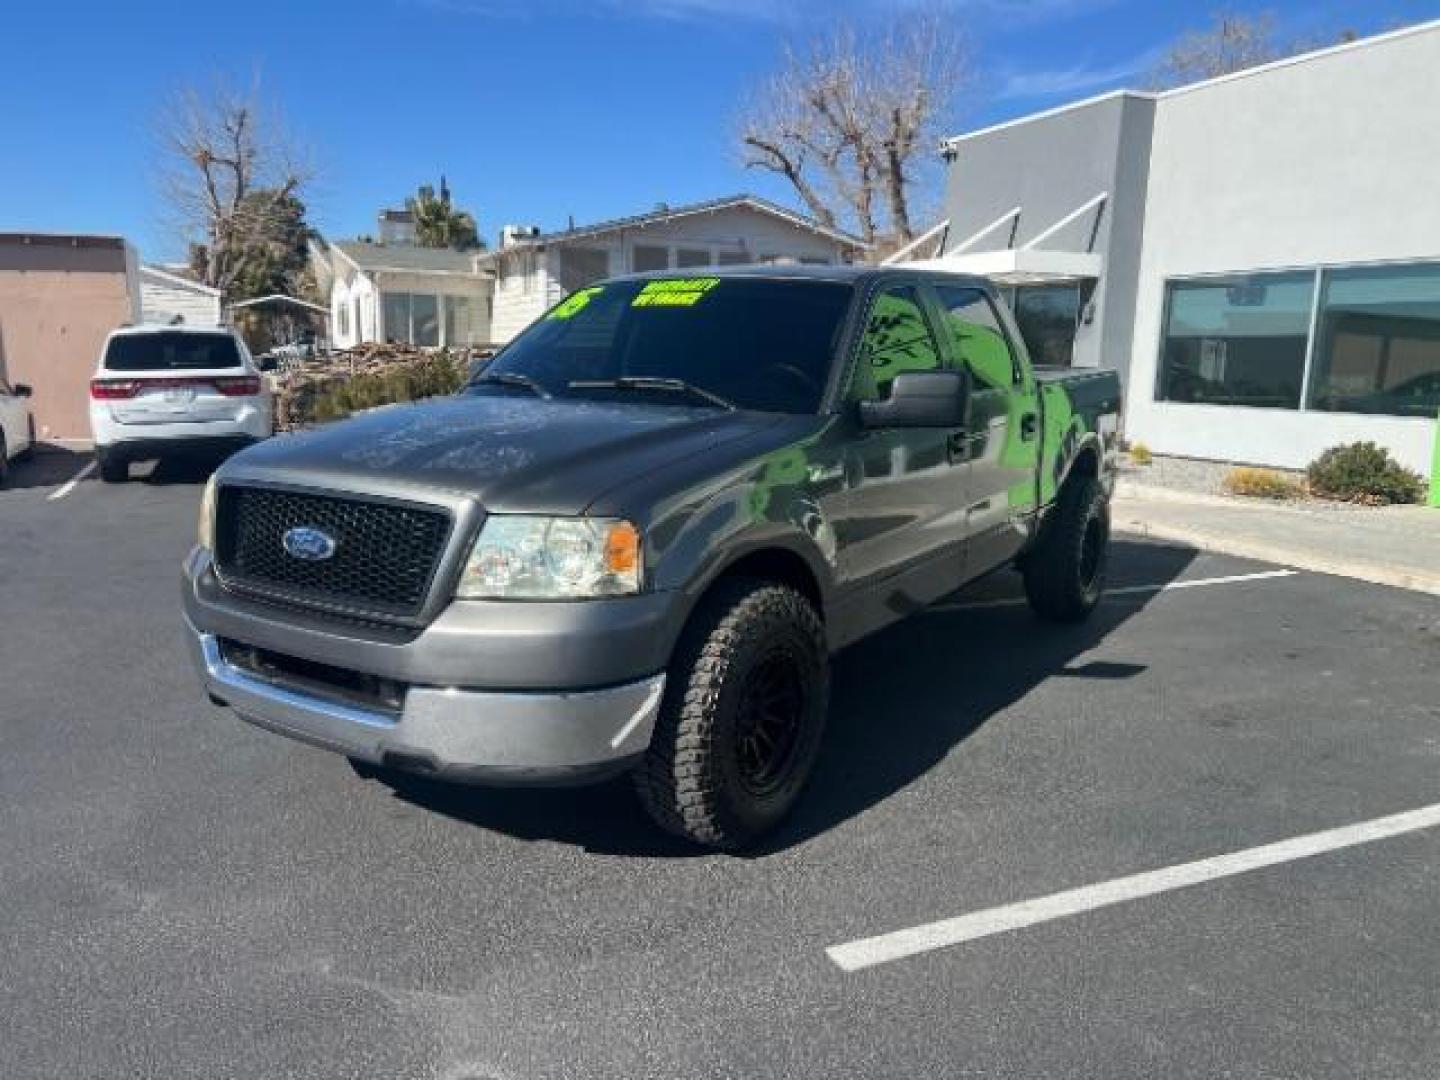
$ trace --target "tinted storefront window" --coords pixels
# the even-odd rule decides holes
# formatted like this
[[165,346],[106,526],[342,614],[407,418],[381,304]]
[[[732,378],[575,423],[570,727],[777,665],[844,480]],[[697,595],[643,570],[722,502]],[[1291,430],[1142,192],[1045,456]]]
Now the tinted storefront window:
[[1162,400],[1295,409],[1299,408],[1313,299],[1314,274],[1308,271],[1240,276],[1168,284],[1159,396]]
[[1319,326],[1311,385],[1309,407],[1317,410],[1426,417],[1434,417],[1440,409],[1440,264],[1338,269],[1324,273]]
[[1044,366],[1071,367],[1081,304],[1080,287],[1077,283],[1060,285],[1021,286],[1016,289],[1013,307],[1016,321],[1033,363]]

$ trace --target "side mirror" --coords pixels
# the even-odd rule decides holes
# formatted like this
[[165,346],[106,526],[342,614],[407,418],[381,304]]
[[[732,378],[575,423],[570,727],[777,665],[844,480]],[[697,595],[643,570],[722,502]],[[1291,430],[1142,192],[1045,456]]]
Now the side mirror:
[[30,385],[16,383],[13,388],[15,396],[21,398],[30,398],[33,394],[33,389]]
[[969,384],[967,376],[963,372],[938,371],[901,373],[892,381],[890,397],[880,401],[861,401],[860,418],[862,426],[868,429],[937,427],[962,428],[966,424]]
[[267,373],[277,370],[278,366],[277,358],[271,354],[265,353],[256,358],[257,367],[259,371]]

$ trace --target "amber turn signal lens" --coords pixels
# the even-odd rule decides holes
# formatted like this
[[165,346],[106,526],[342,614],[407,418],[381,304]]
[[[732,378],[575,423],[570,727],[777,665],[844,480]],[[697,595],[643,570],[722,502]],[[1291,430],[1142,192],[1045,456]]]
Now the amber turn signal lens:
[[638,531],[631,523],[621,521],[611,526],[607,533],[604,554],[604,566],[608,572],[616,574],[631,574],[639,567],[640,539]]

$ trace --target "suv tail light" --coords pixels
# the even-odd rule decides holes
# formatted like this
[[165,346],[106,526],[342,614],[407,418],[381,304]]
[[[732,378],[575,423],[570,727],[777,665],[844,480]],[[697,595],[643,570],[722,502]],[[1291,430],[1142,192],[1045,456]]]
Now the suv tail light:
[[260,392],[261,382],[259,376],[240,376],[236,377],[218,377],[213,380],[213,385],[224,396],[233,397],[254,396]]
[[126,399],[135,397],[139,390],[141,384],[139,380],[112,379],[98,379],[91,379],[90,388],[90,394],[93,399],[100,400]]

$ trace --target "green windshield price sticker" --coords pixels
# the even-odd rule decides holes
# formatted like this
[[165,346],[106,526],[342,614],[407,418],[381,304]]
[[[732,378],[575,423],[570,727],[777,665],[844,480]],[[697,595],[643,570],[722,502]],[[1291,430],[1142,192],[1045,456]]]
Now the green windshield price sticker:
[[571,318],[588,305],[592,299],[603,291],[603,287],[593,287],[577,291],[559,304],[550,313],[548,318],[552,320],[562,320]]
[[648,281],[632,301],[632,307],[688,307],[697,303],[720,282],[720,278],[709,277]]

